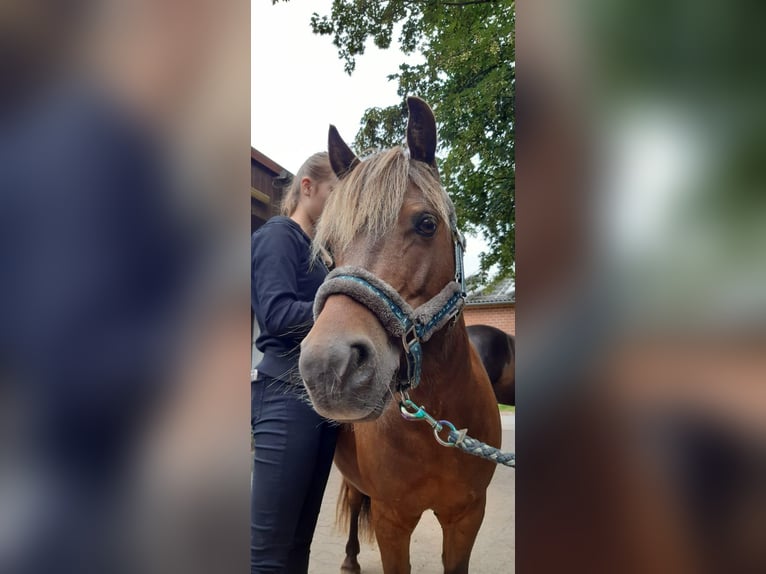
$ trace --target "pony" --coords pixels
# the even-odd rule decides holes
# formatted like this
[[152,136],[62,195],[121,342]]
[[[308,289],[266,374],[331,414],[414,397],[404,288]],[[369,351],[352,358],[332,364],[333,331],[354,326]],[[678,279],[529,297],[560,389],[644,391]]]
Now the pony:
[[313,406],[319,414],[342,424],[334,460],[344,478],[338,513],[351,519],[342,572],[359,573],[359,536],[367,528],[375,534],[385,574],[410,573],[410,538],[423,512],[433,510],[443,531],[442,561],[445,574],[468,573],[470,554],[485,513],[486,491],[495,470],[495,464],[438,443],[431,427],[402,420],[403,396],[424,407],[437,419],[448,419],[480,440],[499,448],[501,437],[500,416],[489,380],[477,352],[471,347],[461,312],[465,296],[462,262],[462,237],[457,230],[454,207],[441,184],[435,160],[437,141],[435,117],[428,105],[418,98],[408,97],[407,149],[397,146],[360,159],[351,150],[332,125],[327,139],[331,164],[339,180],[318,223],[313,245],[316,253],[332,253],[336,266],[316,294],[314,325],[302,343],[299,368]]
[[501,330],[491,326],[478,324],[468,326],[467,331],[470,342],[477,351],[487,372],[498,403],[509,405],[515,405],[515,338]]

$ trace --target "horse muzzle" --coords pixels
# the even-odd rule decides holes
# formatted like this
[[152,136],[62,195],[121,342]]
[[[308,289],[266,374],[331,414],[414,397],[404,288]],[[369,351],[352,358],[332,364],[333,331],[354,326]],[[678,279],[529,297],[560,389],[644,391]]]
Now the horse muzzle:
[[[364,333],[349,327],[324,329],[324,316],[318,318],[317,323],[301,345],[299,369],[315,410],[325,418],[346,422],[355,422],[375,419],[380,415],[392,397],[392,385],[399,368],[399,353],[393,349],[385,332],[376,325],[380,333]],[[332,316],[339,317],[329,310],[327,321],[333,321]]]

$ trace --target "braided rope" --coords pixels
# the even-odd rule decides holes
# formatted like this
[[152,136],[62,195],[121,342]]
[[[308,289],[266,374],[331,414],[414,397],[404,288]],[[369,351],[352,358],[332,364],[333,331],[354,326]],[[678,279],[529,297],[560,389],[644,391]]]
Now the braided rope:
[[458,431],[450,431],[448,437],[448,442],[466,453],[486,459],[496,463],[515,468],[515,453],[505,453],[494,447],[468,436],[464,432]]
[[[467,429],[458,430],[452,423],[446,420],[437,420],[425,411],[424,407],[419,406],[410,399],[407,391],[401,391],[400,412],[404,419],[409,421],[422,420],[427,423],[433,428],[435,439],[443,446],[457,448],[468,454],[474,455],[496,463],[515,468],[515,453],[503,453],[498,449],[471,437],[467,436]],[[439,433],[446,428],[448,431],[447,440],[440,438]]]

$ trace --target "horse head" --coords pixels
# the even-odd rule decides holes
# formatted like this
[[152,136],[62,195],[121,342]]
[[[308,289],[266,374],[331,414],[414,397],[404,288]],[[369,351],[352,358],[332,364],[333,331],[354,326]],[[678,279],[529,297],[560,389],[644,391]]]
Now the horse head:
[[[378,152],[364,159],[357,158],[332,125],[329,131],[329,153],[331,164],[340,181],[327,203],[318,224],[314,245],[315,251],[326,250],[332,253],[337,267],[317,294],[314,326],[301,345],[300,371],[316,411],[327,418],[348,422],[377,419],[390,402],[406,368],[402,337],[390,323],[397,319],[375,309],[388,307],[387,298],[399,301],[402,308],[416,309],[428,307],[455,278],[455,260],[453,256],[454,208],[441,184],[435,160],[437,142],[435,119],[428,105],[419,98],[408,97],[407,151],[401,146]],[[333,275],[347,270],[346,289],[326,289]],[[378,287],[385,293],[381,299],[375,294]],[[362,283],[362,287],[354,287],[355,279]]]

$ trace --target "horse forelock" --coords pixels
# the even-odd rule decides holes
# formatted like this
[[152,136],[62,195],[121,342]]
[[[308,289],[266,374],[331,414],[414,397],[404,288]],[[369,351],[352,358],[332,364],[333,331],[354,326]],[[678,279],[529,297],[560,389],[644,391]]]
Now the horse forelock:
[[418,161],[410,160],[404,148],[396,147],[368,156],[350,173],[342,179],[328,199],[317,227],[314,243],[314,252],[319,253],[326,250],[337,255],[347,249],[357,237],[362,236],[374,241],[383,237],[394,229],[407,192],[412,185],[419,190],[425,203],[447,224],[454,215],[454,208],[442,186],[435,170],[426,164]]

